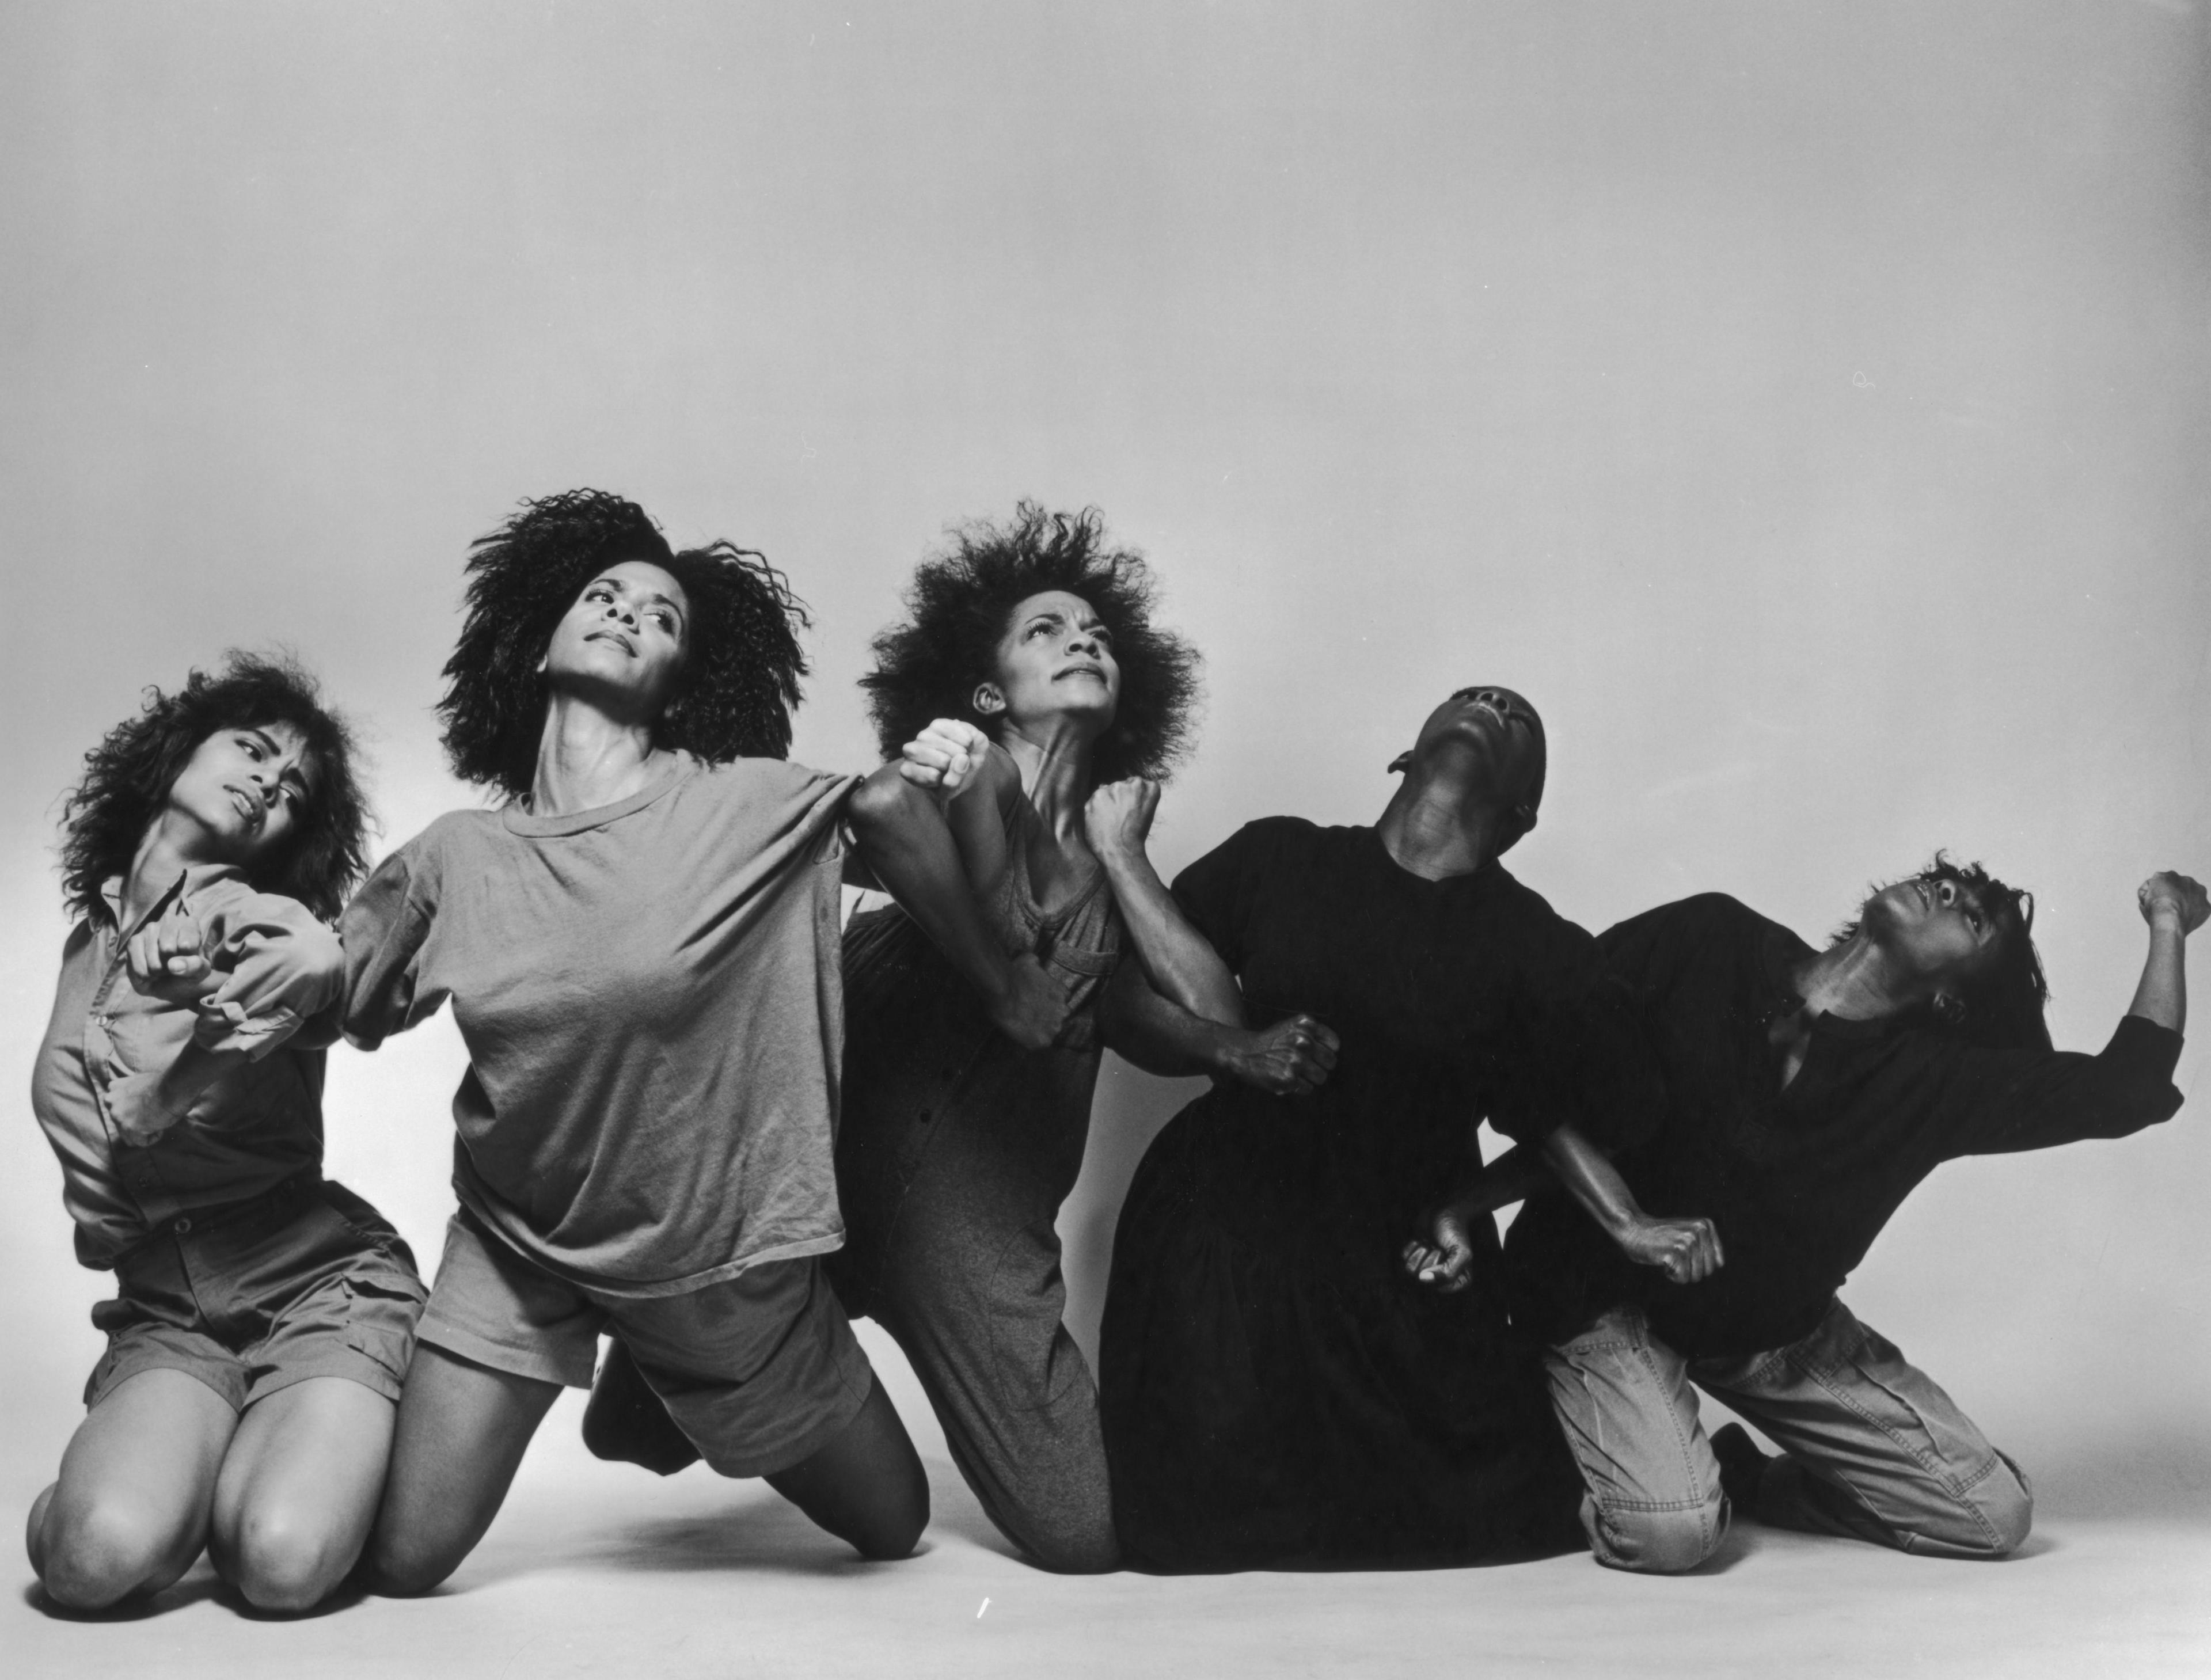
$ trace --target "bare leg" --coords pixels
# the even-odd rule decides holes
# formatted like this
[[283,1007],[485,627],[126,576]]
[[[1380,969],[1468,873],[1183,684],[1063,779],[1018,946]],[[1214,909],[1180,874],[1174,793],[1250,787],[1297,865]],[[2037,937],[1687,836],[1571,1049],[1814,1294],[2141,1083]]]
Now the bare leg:
[[823,1529],[850,1543],[866,1558],[889,1561],[910,1556],[929,1519],[930,1504],[926,1475],[900,1417],[878,1380],[871,1379],[870,1392],[861,1410],[835,1438],[799,1464],[764,1478]]
[[292,1384],[248,1407],[223,1463],[215,1492],[210,1548],[217,1568],[259,1610],[297,1614],[314,1607],[343,1580],[360,1554],[375,1515],[393,1438],[396,1406],[381,1394],[342,1376],[323,1376]]
[[531,1437],[560,1391],[558,1384],[492,1370],[425,1342],[418,1344],[400,1404],[390,1475],[371,1542],[372,1577],[379,1591],[398,1596],[426,1592],[445,1580],[482,1539],[502,1503]]
[[76,1610],[101,1610],[130,1597],[160,1592],[185,1574],[204,1545],[218,1473],[238,1421],[229,1404],[207,1386],[179,1369],[153,1369],[130,1376],[108,1394],[80,1425],[64,1453],[58,1481],[35,1502],[27,1537],[31,1562],[55,1604]]

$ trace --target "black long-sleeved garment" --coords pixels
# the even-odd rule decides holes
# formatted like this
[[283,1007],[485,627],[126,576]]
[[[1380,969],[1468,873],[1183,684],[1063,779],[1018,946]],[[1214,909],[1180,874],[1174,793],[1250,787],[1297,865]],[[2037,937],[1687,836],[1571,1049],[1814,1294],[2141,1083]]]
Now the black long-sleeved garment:
[[1473,1122],[1485,1114],[1517,1137],[1575,1117],[1612,1143],[1657,1125],[1660,1101],[1624,991],[1605,973],[1590,938],[1499,866],[1435,882],[1395,864],[1375,832],[1275,818],[1251,824],[1175,882],[1178,902],[1239,976],[1255,1020],[1310,1011],[1341,1034],[1338,1066],[1318,1092],[1297,1099],[1217,1087],[1171,1121],[1149,1149],[1123,1206],[1101,1337],[1101,1402],[1117,1523],[1128,1556],[1154,1568],[1190,1569],[1495,1559],[1578,1546],[1580,1481],[1553,1420],[1534,1346],[1510,1334],[1497,1250],[1478,1253],[1468,1289],[1445,1296],[1406,1277],[1398,1252],[1461,1171]]
[[1636,990],[1669,1091],[1665,1121],[1655,1137],[1620,1154],[1615,1164],[1647,1212],[1714,1220],[1726,1262],[1709,1280],[1683,1287],[1626,1261],[1560,1191],[1531,1198],[1506,1241],[1517,1320],[1551,1339],[1566,1339],[1612,1305],[1640,1301],[1660,1337],[1689,1356],[1745,1354],[1786,1345],[1808,1334],[1905,1196],[1943,1160],[2126,1135],[2172,1116],[2183,1101],[2171,1082],[2182,1038],[2141,1016],[2126,1016],[2101,1054],[1979,1048],[1924,1028],[1817,1017],[1800,1071],[1784,1089],[1771,1022],[1801,1006],[1790,975],[1814,951],[1792,932],[1723,895],[1706,895],[1660,907],[1613,927],[1598,940],[1614,972]]

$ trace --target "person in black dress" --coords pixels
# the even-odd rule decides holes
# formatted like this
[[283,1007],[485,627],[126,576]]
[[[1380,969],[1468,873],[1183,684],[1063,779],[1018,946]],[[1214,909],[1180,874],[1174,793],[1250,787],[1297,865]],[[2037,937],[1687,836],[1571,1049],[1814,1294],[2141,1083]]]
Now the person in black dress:
[[[1494,1234],[1470,1268],[1472,1286],[1448,1295],[1408,1288],[1396,1265],[1408,1224],[1458,1174],[1479,1119],[1523,1138],[1570,1120],[1599,1142],[1620,1142],[1655,1120],[1657,1095],[1635,1049],[1625,998],[1606,982],[1591,940],[1497,862],[1535,822],[1546,759],[1541,722],[1525,700],[1499,688],[1452,694],[1393,767],[1405,777],[1375,828],[1323,828],[1289,816],[1252,822],[1178,877],[1173,898],[1241,984],[1241,1007],[1254,1023],[1303,1015],[1328,1023],[1340,1042],[1334,1072],[1285,1097],[1225,1082],[1172,1119],[1145,1155],[1119,1219],[1101,1339],[1101,1404],[1117,1525],[1129,1561],[1163,1570],[1505,1560],[1578,1548],[1579,1478],[1547,1405],[1536,1349],[1510,1334]],[[1194,1070],[1172,1045],[1179,1012],[1124,964],[1105,1004],[1115,1041],[1158,1072]]]
[[[2184,1021],[2184,940],[2210,909],[2201,885],[2168,872],[2138,890],[2150,945],[2137,992],[2105,1048],[2096,1056],[2054,1050],[2043,1017],[2046,988],[2031,937],[2032,898],[1939,856],[1927,870],[1875,893],[1853,924],[1823,950],[1722,894],[1698,896],[1632,918],[1599,939],[1613,971],[1633,986],[1669,1089],[1663,1127],[1618,1156],[1610,1195],[1534,1194],[1507,1240],[1517,1319],[1546,1338],[1554,1401],[1588,1484],[1583,1517],[1598,1561],[1629,1570],[1673,1574],[1710,1557],[1735,1511],[1778,1526],[1857,1537],[1919,1555],[1996,1558],[2017,1549],[2032,1525],[2027,1481],[1935,1384],[1839,1301],[1836,1293],[1908,1192],[1943,1160],[2123,1136],[2172,1116],[2182,1101],[2172,1082]],[[1601,1228],[1608,1217],[1647,1208],[1699,1215],[1678,1249],[1643,1267],[1626,1265]],[[1464,1245],[1461,1228],[1517,1195],[1517,1165],[1501,1160],[1464,1204],[1440,1212],[1430,1234],[1440,1249]],[[1707,1440],[1698,1418],[1697,1387],[1722,1398],[1784,1449],[1769,1460],[1737,1424]],[[1408,1252],[1408,1268],[1448,1277],[1451,1263]]]

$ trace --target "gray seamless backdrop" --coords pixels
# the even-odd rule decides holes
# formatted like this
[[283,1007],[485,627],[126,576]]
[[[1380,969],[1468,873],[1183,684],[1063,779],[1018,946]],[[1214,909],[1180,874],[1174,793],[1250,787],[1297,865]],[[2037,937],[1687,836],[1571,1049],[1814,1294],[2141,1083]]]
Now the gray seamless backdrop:
[[[97,1346],[50,1158],[22,1100],[64,933],[51,848],[57,798],[86,747],[157,683],[234,644],[293,646],[369,731],[387,845],[469,796],[444,773],[429,709],[452,633],[463,549],[523,496],[587,482],[639,496],[680,542],[729,535],[785,566],[818,616],[797,756],[839,768],[873,762],[854,679],[909,567],[952,518],[1095,502],[1165,578],[1168,616],[1207,652],[1211,701],[1198,750],[1166,795],[1154,849],[1169,872],[1257,815],[1369,822],[1390,791],[1384,767],[1435,699],[1474,679],[1511,682],[1545,711],[1554,752],[1544,819],[1511,866],[1590,928],[1691,891],[1724,889],[1818,937],[1865,888],[1947,845],[2038,889],[2060,1043],[2097,1048],[2129,998],[2143,943],[2132,889],[2159,866],[2208,874],[2206,462],[2211,459],[2211,26],[2191,0],[1994,0],[1989,4],[809,5],[30,3],[0,9],[0,516],[9,585],[0,872],[0,1271],[2,1498],[18,1511],[51,1472]],[[2199,1107],[2131,1142],[1946,1168],[1909,1204],[1849,1294],[2036,1471],[2045,1503],[2078,1512],[2211,1508],[2209,1116]],[[330,1065],[330,1165],[435,1255],[461,1048],[445,1024]],[[1188,1090],[1109,1068],[1088,1168],[1065,1217],[1076,1321],[1092,1334],[1117,1198],[1148,1136]]]

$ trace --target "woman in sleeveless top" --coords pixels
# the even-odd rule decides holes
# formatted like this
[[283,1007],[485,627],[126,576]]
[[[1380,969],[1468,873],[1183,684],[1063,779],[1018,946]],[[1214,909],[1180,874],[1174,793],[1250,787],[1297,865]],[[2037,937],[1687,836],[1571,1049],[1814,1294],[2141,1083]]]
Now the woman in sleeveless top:
[[[1142,852],[1160,775],[1182,746],[1195,685],[1195,652],[1149,620],[1154,585],[1140,556],[1110,547],[1098,516],[1052,514],[1025,503],[1007,526],[980,523],[955,531],[946,552],[923,563],[908,592],[909,619],[876,639],[876,669],[863,679],[881,742],[910,781],[936,792],[974,891],[1009,956],[1030,953],[1069,990],[1070,1021],[1051,1048],[1023,1051],[991,1027],[973,993],[902,910],[857,914],[844,937],[847,1034],[836,1168],[847,1241],[830,1271],[849,1312],[875,1317],[902,1347],[927,1392],[960,1469],[992,1520],[1032,1562],[1059,1571],[1105,1570],[1118,1561],[1094,1386],[1087,1364],[1062,1322],[1065,1295],[1054,1220],[1080,1169],[1100,1054],[1094,1004],[1126,948],[1162,991],[1202,1016],[1224,970],[1181,918]],[[1320,1029],[1300,1021],[1254,1034],[1211,1027],[1193,1052],[1225,1073],[1288,1089],[1322,1077]],[[612,1384],[603,1376],[596,1410],[613,1413]]]

